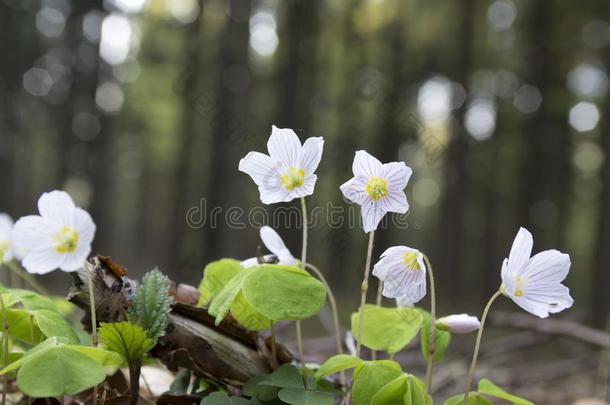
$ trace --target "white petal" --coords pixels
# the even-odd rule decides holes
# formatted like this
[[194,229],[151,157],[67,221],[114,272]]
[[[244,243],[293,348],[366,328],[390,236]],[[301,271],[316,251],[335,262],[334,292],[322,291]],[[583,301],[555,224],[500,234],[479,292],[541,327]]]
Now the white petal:
[[64,226],[72,228],[74,227],[73,218],[74,211],[76,207],[70,196],[65,192],[56,190],[48,193],[44,193],[40,198],[38,202],[38,208],[40,215],[44,218]]
[[560,282],[565,279],[569,271],[571,264],[569,255],[560,252],[556,250],[548,250],[539,253],[530,259],[522,275],[522,277],[528,285],[541,282]]
[[383,218],[386,212],[382,205],[369,199],[369,201],[366,201],[362,206],[361,212],[364,232],[367,233],[376,230],[379,224]]
[[470,316],[466,314],[459,314],[457,315],[451,315],[441,318],[437,320],[437,324],[441,329],[445,329],[452,333],[457,334],[465,334],[473,332],[480,328],[480,322],[478,318],[473,316]]
[[274,126],[272,128],[272,133],[268,141],[267,147],[270,155],[273,159],[282,163],[288,167],[298,167],[302,150],[301,142],[295,132],[291,129],[281,129]]
[[533,285],[529,285],[524,288],[524,295],[520,297],[510,296],[513,301],[525,310],[539,317],[544,318],[548,317],[549,313],[557,313],[571,307],[574,302],[569,293],[569,289],[562,284],[554,282],[555,283],[541,283]]
[[12,229],[14,225],[13,221],[10,216],[4,213],[0,213],[0,235],[9,235],[12,231]]
[[344,197],[348,200],[361,205],[366,201],[370,200],[370,198],[366,192],[366,187],[367,181],[363,176],[359,176],[351,179],[339,187]]
[[280,184],[279,179],[281,175],[279,171],[281,164],[270,157],[264,154],[257,152],[251,152],[239,161],[239,171],[243,172],[249,175],[258,186],[266,186],[264,187],[277,186]]
[[361,150],[356,152],[354,160],[352,169],[355,176],[363,176],[368,178],[373,177],[382,177],[382,164],[379,160],[363,150]]
[[389,190],[403,191],[406,187],[408,182],[412,175],[413,170],[403,162],[392,162],[383,165],[381,177],[385,179],[388,183]]
[[267,249],[277,256],[280,262],[287,264],[294,264],[296,261],[277,232],[268,226],[263,226],[260,230],[260,237]]
[[409,209],[409,205],[407,201],[407,197],[403,191],[390,191],[387,196],[379,200],[378,203],[382,205],[385,211],[392,212],[403,214],[407,213]]
[[35,250],[54,249],[53,236],[61,230],[61,226],[50,222],[46,219],[39,216],[31,216],[23,217],[16,222],[14,229],[12,241],[16,249],[25,253],[31,250]]
[[260,199],[263,204],[271,204],[283,202],[288,202],[294,199],[288,191],[287,191],[283,186],[279,185],[275,187],[269,187],[259,186]]
[[77,233],[79,238],[79,244],[90,245],[93,241],[95,234],[96,230],[96,226],[91,217],[89,213],[82,209],[77,207],[74,213],[74,229]]
[[413,286],[406,295],[401,296],[396,299],[398,307],[413,307],[415,303],[419,302],[419,301],[425,297],[426,293],[426,283],[420,283],[420,284]]
[[291,201],[294,199],[305,197],[314,194],[315,185],[317,181],[317,175],[313,174],[308,175],[310,176],[305,177],[303,185],[292,190],[293,191],[287,192],[290,198],[285,202]]
[[533,245],[533,238],[530,232],[524,228],[521,227],[514,241],[509,255],[507,272],[513,274],[521,274],[530,258]]
[[396,299],[396,303],[397,307],[405,307],[409,308],[414,306],[415,302],[413,302],[413,299],[409,296],[401,296]]
[[405,253],[411,252],[417,250],[404,246],[394,246],[387,249],[387,250],[382,253],[381,258],[403,258]]
[[322,154],[323,153],[324,139],[321,137],[312,137],[307,139],[303,145],[300,166],[300,168],[304,170],[306,174],[313,174],[316,170],[321,160]]
[[65,258],[63,264],[59,268],[63,271],[70,272],[78,270],[82,268],[89,255],[91,252],[91,244],[80,244],[76,251],[69,254],[65,254]]
[[66,255],[58,253],[54,248],[47,248],[28,252],[23,259],[22,264],[29,273],[36,274],[46,274],[59,268],[63,263]]

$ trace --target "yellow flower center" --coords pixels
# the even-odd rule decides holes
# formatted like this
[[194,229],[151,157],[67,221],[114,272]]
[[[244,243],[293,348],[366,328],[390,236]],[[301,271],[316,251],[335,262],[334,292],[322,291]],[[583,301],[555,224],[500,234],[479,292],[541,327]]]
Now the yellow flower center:
[[366,187],[366,191],[371,198],[375,201],[377,201],[384,197],[388,195],[388,184],[386,180],[381,178],[376,177],[372,177],[369,181]]
[[64,227],[60,232],[56,234],[54,238],[55,244],[55,248],[58,253],[66,254],[67,253],[72,253],[76,250],[78,246],[79,236],[77,232],[68,227]]
[[305,174],[304,170],[293,167],[291,167],[286,174],[281,177],[282,184],[287,191],[291,191],[304,185],[305,178]]
[[403,258],[403,262],[406,268],[411,271],[419,271],[422,269],[421,268],[418,261],[418,256],[416,252],[408,252],[404,254]]

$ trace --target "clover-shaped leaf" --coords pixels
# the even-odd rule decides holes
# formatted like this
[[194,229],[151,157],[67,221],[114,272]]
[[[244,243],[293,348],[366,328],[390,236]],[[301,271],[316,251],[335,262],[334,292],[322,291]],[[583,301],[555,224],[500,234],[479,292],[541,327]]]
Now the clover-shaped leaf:
[[387,360],[380,360],[378,361],[368,361],[357,367],[354,375],[354,379],[352,389],[352,397],[354,405],[369,405],[374,395],[383,387],[397,378],[402,374],[402,370],[399,364],[393,361]]
[[199,286],[199,290],[201,294],[198,306],[207,306],[213,298],[218,294],[235,275],[243,270],[240,262],[233,259],[222,259],[208,264],[204,270],[204,276]]

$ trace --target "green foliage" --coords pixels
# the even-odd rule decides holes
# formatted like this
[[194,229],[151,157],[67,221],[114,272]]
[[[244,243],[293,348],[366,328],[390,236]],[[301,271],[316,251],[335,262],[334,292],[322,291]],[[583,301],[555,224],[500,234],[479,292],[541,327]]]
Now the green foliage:
[[78,336],[70,324],[66,321],[57,313],[46,309],[35,310],[17,309],[7,309],[6,315],[9,326],[9,335],[18,340],[30,345],[35,345],[41,342],[44,337],[56,337],[65,343],[78,344],[79,340]]
[[402,370],[399,364],[393,361],[387,360],[379,360],[377,361],[368,361],[356,368],[352,388],[352,399],[354,405],[370,405],[373,396],[383,387],[397,378],[402,374]]
[[306,272],[295,267],[289,266],[267,264],[260,266],[251,272],[244,281],[243,286],[244,296],[254,309],[273,321],[290,320],[302,320],[317,314],[325,304],[326,296],[326,289],[324,285]]
[[216,317],[215,321],[217,326],[225,318],[237,296],[241,290],[247,276],[251,274],[253,270],[251,269],[244,269],[244,270],[235,275],[213,299],[208,310],[210,314]]
[[340,355],[336,355],[330,358],[319,368],[315,374],[315,378],[319,380],[339,372],[358,367],[365,362],[359,358],[349,355],[342,354]]
[[[482,379],[479,383],[477,392],[470,392],[467,405],[490,405],[494,403],[485,397],[488,396],[506,401],[511,404],[516,405],[534,405],[534,403],[530,401],[508,393],[487,379]],[[450,397],[443,405],[454,405],[463,404],[463,394]]]
[[260,313],[245,299],[243,292],[239,292],[232,304],[230,308],[230,313],[240,325],[250,330],[257,331],[268,329],[270,325],[271,320]]
[[141,326],[126,322],[118,323],[102,323],[98,331],[100,341],[107,349],[119,354],[130,364],[141,360],[147,352],[153,348],[155,343],[148,335],[146,331]]
[[229,397],[226,393],[222,392],[214,392],[202,400],[201,405],[248,405],[251,403],[247,399],[236,397]]
[[0,371],[1,375],[17,370],[17,382],[22,392],[32,397],[56,397],[66,395],[74,395],[100,383],[105,379],[107,374],[115,372],[120,366],[122,362],[120,356],[111,352],[96,348],[65,344],[58,339],[53,337],[33,348],[22,357]]
[[298,389],[294,388],[285,388],[280,390],[278,396],[283,402],[293,405],[335,405],[335,396],[332,394],[327,392],[319,391],[306,390],[302,388]]
[[33,311],[34,320],[43,335],[47,337],[57,337],[65,343],[78,344],[79,340],[78,336],[70,324],[61,317],[58,313],[45,309],[40,309],[42,310]]
[[233,259],[221,259],[207,265],[204,270],[204,276],[199,286],[199,290],[201,294],[198,306],[206,306],[226,285],[235,275],[243,270],[240,262]]
[[164,335],[167,321],[167,316],[170,311],[173,300],[169,295],[170,285],[169,279],[156,269],[147,273],[143,278],[142,283],[138,285],[134,298],[128,312],[128,320],[132,323],[141,325],[146,331],[151,339],[155,342]]
[[[439,362],[443,359],[451,340],[451,332],[441,330],[437,328],[434,328],[435,334],[435,350],[433,359],[434,363]],[[421,310],[423,318],[423,324],[421,334],[421,349],[423,357],[428,361],[429,354],[430,332],[430,323],[431,317],[428,312]]]
[[[417,335],[422,326],[422,316],[419,310],[414,308],[385,308],[373,305],[366,305],[364,311],[364,322],[362,334],[362,344],[370,349],[375,350],[384,351],[391,354],[398,352],[408,345]],[[351,327],[352,333],[356,338],[359,334],[359,313],[354,313],[352,316]]]
[[432,405],[433,403],[431,396],[427,395],[424,383],[415,376],[408,374],[402,374],[400,377],[382,387],[373,397],[371,401],[371,405]]
[[[476,392],[470,392],[467,405],[493,405],[493,403],[486,398]],[[460,394],[452,397],[448,399],[444,402],[444,405],[462,405],[463,403],[464,394]]]

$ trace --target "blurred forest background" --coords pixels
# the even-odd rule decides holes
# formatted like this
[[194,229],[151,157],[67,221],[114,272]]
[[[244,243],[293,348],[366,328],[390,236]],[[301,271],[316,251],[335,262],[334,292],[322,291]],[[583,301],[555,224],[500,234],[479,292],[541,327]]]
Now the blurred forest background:
[[[478,312],[500,281],[500,266],[520,225],[534,233],[536,251],[554,248],[570,253],[574,265],[567,281],[577,304],[563,316],[603,329],[607,322],[610,303],[610,131],[608,79],[610,64],[610,3],[606,0],[561,1],[505,0],[485,1],[371,0],[0,0],[0,209],[15,217],[34,212],[36,199],[45,190],[63,188],[91,212],[99,228],[94,249],[127,266],[135,277],[156,265],[177,280],[198,284],[205,264],[220,257],[251,258],[260,242],[256,228],[230,229],[222,221],[189,226],[186,220],[190,207],[200,207],[208,215],[214,207],[251,209],[262,205],[252,180],[237,170],[238,160],[251,150],[265,151],[272,124],[295,129],[302,138],[322,135],[326,141],[316,192],[308,206],[346,205],[337,187],[350,177],[354,150],[365,149],[385,161],[403,159],[415,172],[407,191],[411,207],[407,229],[389,228],[378,233],[376,255],[392,244],[406,244],[426,251],[435,265],[442,312]],[[326,273],[342,302],[344,321],[356,306],[367,238],[360,229],[334,229],[320,220],[311,232],[309,259]],[[300,228],[278,229],[294,254],[300,251]],[[57,274],[44,279],[64,292],[66,279]]]

